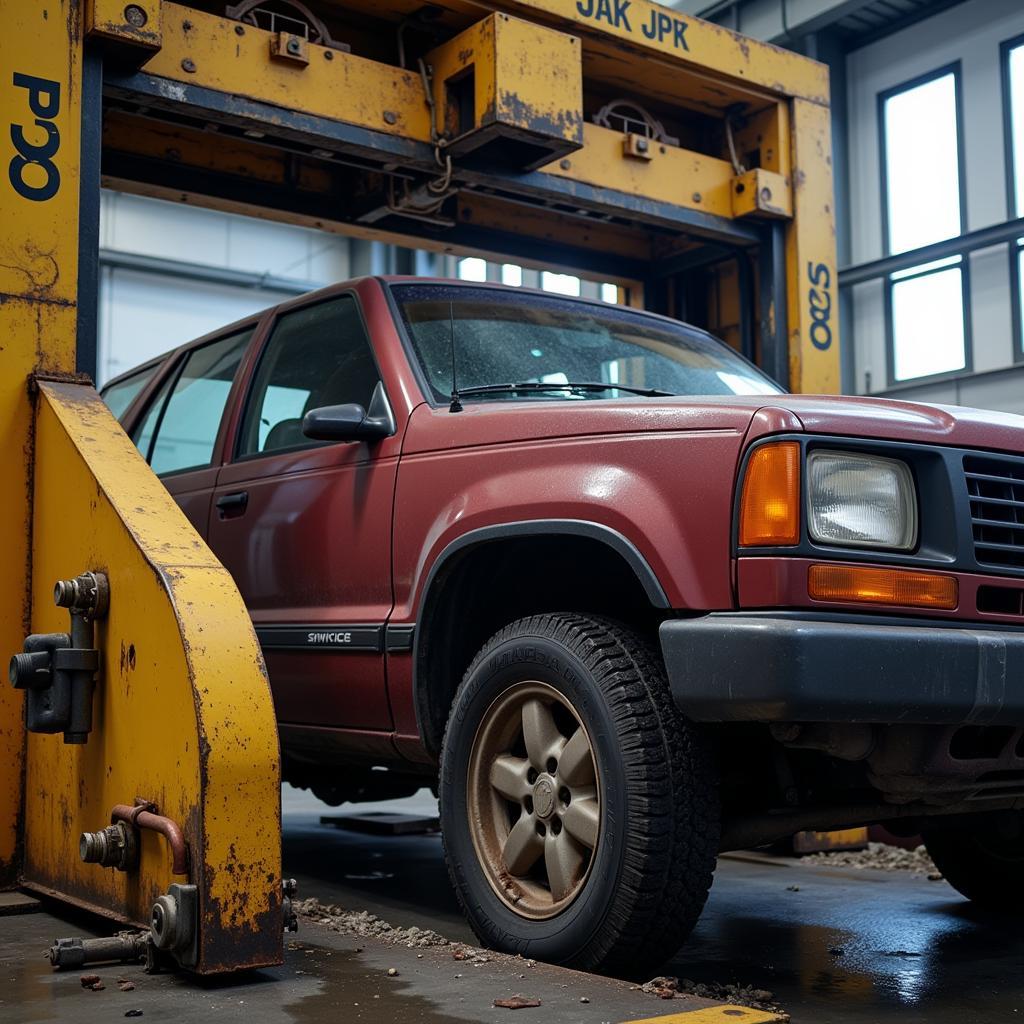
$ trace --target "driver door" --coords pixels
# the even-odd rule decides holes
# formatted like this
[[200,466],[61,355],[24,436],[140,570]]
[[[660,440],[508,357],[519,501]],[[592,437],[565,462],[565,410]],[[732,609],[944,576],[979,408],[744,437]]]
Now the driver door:
[[384,677],[383,628],[392,606],[391,569],[391,519],[399,450],[397,437],[371,442],[314,442],[302,434],[302,417],[313,408],[352,402],[367,407],[381,378],[355,295],[346,293],[280,312],[260,353],[239,422],[233,457],[218,473],[210,517],[209,544],[232,574],[247,604],[265,655],[280,723],[379,730],[392,727]]

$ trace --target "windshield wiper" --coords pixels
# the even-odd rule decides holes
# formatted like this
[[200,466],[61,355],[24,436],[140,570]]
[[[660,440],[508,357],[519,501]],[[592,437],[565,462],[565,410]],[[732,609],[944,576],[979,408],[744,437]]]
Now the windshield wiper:
[[452,403],[453,411],[459,399],[466,396],[521,392],[528,393],[562,391],[589,393],[617,390],[647,397],[676,397],[673,393],[657,389],[633,387],[616,383],[584,382],[551,383],[543,382],[522,382],[481,385],[462,388],[452,395]]

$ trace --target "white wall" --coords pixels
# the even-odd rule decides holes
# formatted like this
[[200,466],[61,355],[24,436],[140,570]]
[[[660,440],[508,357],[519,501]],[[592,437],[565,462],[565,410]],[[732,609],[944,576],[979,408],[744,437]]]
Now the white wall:
[[100,288],[98,385],[157,355],[252,313],[292,297],[287,293],[186,280],[155,273],[107,267],[101,270]]
[[[848,55],[848,136],[852,262],[856,264],[883,257],[881,177],[878,124],[878,93],[958,60],[961,64],[962,140],[965,160],[966,232],[1008,220],[1000,70],[1000,43],[1024,32],[1024,2],[1020,0],[970,0]],[[1015,340],[1012,336],[1009,259],[1005,245],[970,256],[973,370],[987,374],[967,382],[932,383],[898,393],[931,401],[963,402],[1024,413],[1024,375],[1000,372],[1013,365]],[[864,393],[869,374],[873,393],[887,388],[883,284],[877,281],[854,289],[855,390]],[[920,174],[928,175],[928,152],[920,153]]]
[[[194,264],[295,281],[296,288],[317,287],[350,277],[349,240],[314,230],[107,191],[101,194],[100,253],[131,253],[173,262]],[[259,283],[240,285],[191,280],[157,270],[139,270],[106,265],[101,267],[97,381],[99,385],[149,358],[249,314],[289,298],[292,292],[273,289]]]

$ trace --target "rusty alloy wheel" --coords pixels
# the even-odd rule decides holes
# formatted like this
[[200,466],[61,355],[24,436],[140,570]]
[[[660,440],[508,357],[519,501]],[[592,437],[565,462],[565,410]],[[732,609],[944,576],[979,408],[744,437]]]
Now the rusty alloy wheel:
[[468,823],[476,854],[494,891],[514,912],[531,919],[549,919],[564,910],[584,888],[598,846],[601,828],[601,795],[591,740],[585,726],[563,693],[540,681],[522,681],[507,688],[488,708],[475,735],[469,759],[467,801]]

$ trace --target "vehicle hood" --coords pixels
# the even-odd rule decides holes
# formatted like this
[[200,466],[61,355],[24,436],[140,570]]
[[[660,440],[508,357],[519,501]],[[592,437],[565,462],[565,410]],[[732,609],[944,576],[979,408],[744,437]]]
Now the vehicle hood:
[[403,444],[404,454],[578,436],[696,431],[725,431],[747,435],[747,441],[772,433],[799,432],[995,450],[1024,455],[1024,416],[960,407],[921,404],[881,399],[823,395],[777,395],[769,396],[721,396],[656,399],[576,401],[466,402],[462,412],[451,413],[447,407],[418,406],[413,412]]
[[785,409],[800,420],[803,430],[809,433],[851,436],[972,448],[984,448],[1024,454],[1024,416],[957,406],[934,405],[882,399],[824,395],[820,396],[788,396],[771,404]]

